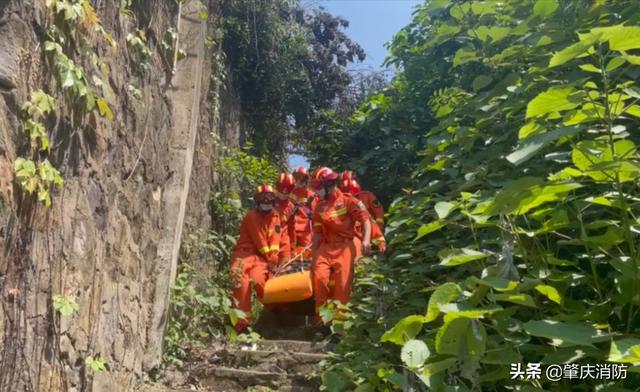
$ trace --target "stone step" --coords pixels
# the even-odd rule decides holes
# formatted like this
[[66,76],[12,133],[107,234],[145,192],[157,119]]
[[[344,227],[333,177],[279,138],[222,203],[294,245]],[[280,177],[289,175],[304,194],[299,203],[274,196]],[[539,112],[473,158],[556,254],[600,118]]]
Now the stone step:
[[326,342],[316,342],[297,340],[262,340],[257,343],[257,345],[260,350],[283,351],[306,353],[322,353],[326,348]]
[[230,392],[245,391],[247,388],[260,386],[270,388],[279,391],[294,391],[317,390],[319,380],[316,378],[312,378],[300,375],[294,375],[270,371],[263,371],[252,369],[242,369],[226,367],[210,366],[202,366],[192,370],[191,374],[196,377],[201,385],[209,391]]
[[218,353],[220,363],[230,367],[239,368],[249,368],[257,370],[273,371],[299,375],[310,375],[316,372],[318,364],[328,356],[327,354],[319,353],[255,350],[232,350]]

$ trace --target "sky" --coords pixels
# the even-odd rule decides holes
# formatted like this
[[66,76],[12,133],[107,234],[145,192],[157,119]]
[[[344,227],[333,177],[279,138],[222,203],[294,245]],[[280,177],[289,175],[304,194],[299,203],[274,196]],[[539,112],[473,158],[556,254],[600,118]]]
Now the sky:
[[[332,14],[343,17],[349,21],[350,25],[346,30],[347,34],[365,50],[367,56],[364,62],[351,65],[350,69],[359,70],[364,69],[381,70],[383,61],[388,51],[384,46],[387,41],[391,40],[394,34],[411,21],[411,13],[416,5],[423,2],[419,0],[303,0],[303,4],[315,5],[324,7]],[[289,166],[293,168],[300,166],[309,166],[302,156],[292,155],[289,160]]]

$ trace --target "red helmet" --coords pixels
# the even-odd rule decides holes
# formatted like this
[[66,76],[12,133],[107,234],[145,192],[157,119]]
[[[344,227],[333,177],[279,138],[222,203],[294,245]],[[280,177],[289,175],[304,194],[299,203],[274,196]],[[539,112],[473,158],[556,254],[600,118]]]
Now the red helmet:
[[276,182],[276,190],[279,192],[287,195],[291,193],[295,187],[295,180],[292,174],[286,173],[281,173],[278,178]]
[[356,195],[357,195],[361,192],[361,188],[358,182],[355,179],[350,181],[350,193],[355,196]]
[[347,170],[343,172],[342,175],[341,179],[344,181],[345,180],[351,181],[352,180],[357,180],[357,176],[355,172],[353,171]]
[[293,176],[296,177],[303,177],[308,178],[309,176],[309,172],[307,168],[300,166],[293,171]]
[[256,190],[254,197],[254,201],[259,203],[264,202],[270,203],[275,201],[275,192],[272,186],[265,184],[261,184]]
[[311,185],[313,189],[320,189],[328,182],[337,180],[339,176],[334,171],[327,167],[320,167],[314,171],[311,177]]

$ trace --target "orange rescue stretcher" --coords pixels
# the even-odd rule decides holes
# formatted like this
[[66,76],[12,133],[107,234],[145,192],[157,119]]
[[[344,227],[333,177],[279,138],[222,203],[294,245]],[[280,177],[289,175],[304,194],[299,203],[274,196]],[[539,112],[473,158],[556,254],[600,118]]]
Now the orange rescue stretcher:
[[[261,302],[264,304],[287,303],[303,301],[313,297],[313,291],[310,271],[307,264],[303,260],[308,260],[310,255],[310,245],[305,248],[297,248],[293,258],[279,268],[272,278],[265,283],[264,294]],[[299,264],[290,269],[293,262],[300,258],[301,260]]]

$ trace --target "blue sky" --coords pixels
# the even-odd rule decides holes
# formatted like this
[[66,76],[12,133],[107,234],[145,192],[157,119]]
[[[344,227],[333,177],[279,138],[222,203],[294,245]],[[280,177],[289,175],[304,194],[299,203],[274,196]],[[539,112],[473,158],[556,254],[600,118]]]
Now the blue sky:
[[[381,65],[387,53],[384,44],[392,38],[394,34],[411,21],[411,13],[416,5],[423,2],[419,0],[303,0],[303,4],[322,6],[335,15],[343,17],[351,23],[346,31],[349,36],[364,48],[367,57],[363,63],[358,63],[349,67],[355,70],[363,69],[382,70]],[[289,165],[293,168],[300,166],[309,166],[303,157],[292,155],[289,160]]]

